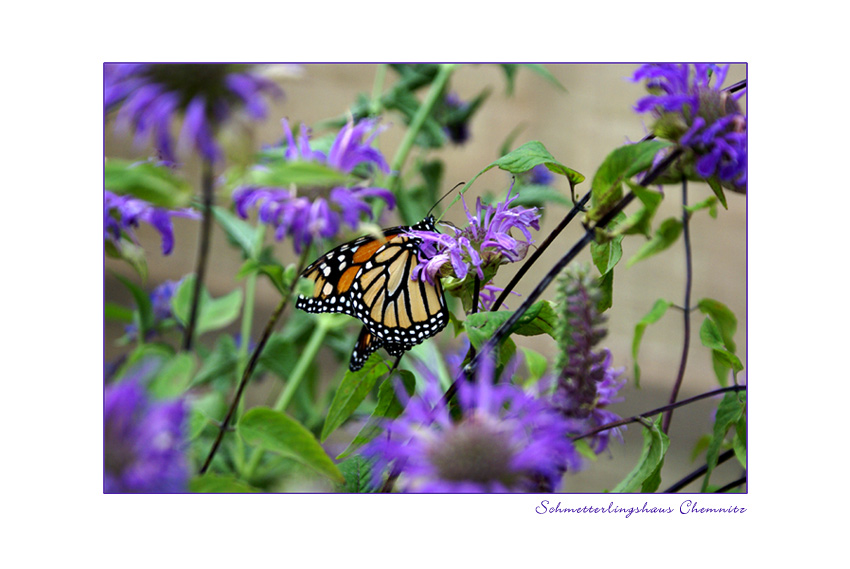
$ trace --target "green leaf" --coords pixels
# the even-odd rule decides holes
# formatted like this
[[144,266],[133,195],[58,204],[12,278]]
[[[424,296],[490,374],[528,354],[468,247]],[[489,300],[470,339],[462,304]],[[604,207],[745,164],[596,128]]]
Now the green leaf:
[[594,221],[601,219],[623,196],[622,184],[627,180],[650,167],[657,152],[671,143],[657,140],[651,140],[623,146],[616,149],[609,154],[597,171],[593,179],[592,192],[592,208],[588,213],[588,219]]
[[269,370],[283,380],[287,381],[292,370],[292,362],[296,361],[299,354],[298,349],[292,341],[287,339],[280,333],[274,333],[270,337],[259,358],[259,366]]
[[699,455],[706,451],[711,440],[711,435],[705,434],[700,437],[695,444],[693,449],[690,455],[691,462],[694,462]]
[[269,163],[265,169],[251,170],[247,177],[247,184],[256,186],[288,188],[292,185],[303,187],[327,187],[345,184],[349,177],[333,168],[317,162],[299,161],[282,161]]
[[643,491],[644,484],[653,485],[657,488],[656,482],[660,483],[658,476],[659,469],[663,462],[664,457],[669,446],[669,439],[660,429],[661,415],[655,422],[648,421],[644,424],[643,435],[644,441],[641,456],[635,468],[614,488],[613,492],[632,492]]
[[108,320],[113,320],[124,323],[129,323],[133,321],[134,310],[133,310],[113,302],[108,301],[104,303],[104,318]]
[[640,386],[640,369],[638,363],[638,354],[643,335],[647,326],[656,322],[664,315],[669,307],[674,304],[670,301],[660,299],[656,301],[651,309],[636,325],[632,345],[632,355],[634,362],[634,375],[636,386]]
[[226,334],[222,334],[217,338],[215,346],[212,352],[206,356],[199,371],[194,378],[193,385],[201,385],[219,378],[224,378],[230,381],[234,380],[237,368],[238,360],[238,354],[233,336]]
[[209,473],[204,475],[193,477],[189,483],[189,491],[195,493],[256,493],[261,491],[244,482],[230,475],[220,475]]
[[118,246],[110,240],[104,240],[104,253],[111,258],[122,259],[132,266],[143,282],[147,280],[148,272],[144,249],[122,235]]
[[[530,307],[528,312],[517,322],[512,331],[523,336],[534,336],[544,334],[553,335],[558,318],[553,301],[543,300],[535,303]],[[532,309],[537,311],[532,313]]]
[[[472,185],[477,178],[494,167],[516,174],[525,172],[543,163],[551,172],[565,176],[572,187],[586,179],[583,175],[555,160],[542,143],[538,141],[530,141],[493,162],[478,173],[468,182],[461,191],[462,194]],[[459,196],[453,200],[452,204],[459,200]]]
[[627,268],[638,261],[654,255],[670,247],[678,238],[682,231],[682,224],[680,220],[675,218],[668,218],[662,222],[651,239],[642,246],[635,255],[630,258],[627,263]]
[[389,371],[387,365],[377,353],[373,353],[362,368],[355,372],[347,370],[335,394],[327,414],[320,438],[324,442],[329,435],[345,422],[369,394],[379,377]]
[[236,275],[237,280],[243,278],[251,274],[258,273],[266,276],[281,295],[288,295],[294,274],[295,266],[293,265],[286,267],[274,260],[258,259],[251,258],[245,261]]
[[174,348],[166,344],[153,342],[149,342],[138,346],[131,352],[122,366],[116,373],[116,379],[120,379],[131,373],[138,373],[141,369],[144,373],[146,379],[150,377],[158,371],[163,366],[172,359],[175,354]]
[[554,85],[562,90],[566,91],[566,89],[542,64],[519,64],[523,67],[527,68],[531,70],[550,82]]
[[723,189],[719,182],[713,177],[705,180],[709,185],[722,205],[723,205],[724,209],[728,209],[728,208]]
[[746,414],[742,413],[741,417],[736,424],[736,430],[733,438],[732,445],[737,459],[743,468],[746,469],[747,458],[746,451]]
[[703,209],[709,209],[709,213],[710,217],[715,218],[717,217],[717,209],[716,205],[718,201],[717,196],[711,196],[691,206],[685,206],[685,210],[691,214]]
[[130,195],[143,200],[156,207],[171,209],[175,209],[187,206],[191,199],[193,193],[191,185],[177,176],[171,169],[149,162],[136,163],[118,159],[110,159],[105,162],[104,169],[104,188],[118,195]]
[[546,185],[530,184],[526,184],[519,187],[516,198],[512,203],[512,207],[520,206],[527,207],[545,207],[549,203],[554,203],[568,207],[573,207],[572,200],[558,189],[554,187]]
[[549,81],[562,90],[566,90],[551,73],[541,64],[499,64],[499,66],[505,74],[506,84],[506,92],[510,97],[513,93],[516,75],[520,67],[525,67],[536,73],[545,79]]
[[[510,329],[508,334],[516,332],[521,335],[530,336],[542,334],[554,335],[554,326],[557,319],[557,315],[550,301],[538,301],[532,305]],[[499,311],[495,312],[481,312],[469,315],[464,323],[470,342],[476,349],[480,349],[514,313],[514,311]]]
[[735,352],[736,348],[733,337],[737,329],[737,319],[733,312],[724,304],[712,299],[706,298],[701,300],[696,304],[699,310],[711,318],[717,327],[724,345],[729,351]]
[[737,423],[743,415],[746,403],[746,392],[727,392],[718,407],[716,415],[712,438],[706,452],[706,460],[707,470],[703,480],[702,492],[707,492],[710,476],[717,463],[721,447],[729,428]]
[[238,247],[246,258],[255,258],[259,252],[255,250],[259,241],[258,234],[264,230],[260,227],[254,227],[231,212],[225,209],[213,206],[212,210],[214,217],[224,232],[230,242]]
[[223,418],[226,412],[226,408],[227,404],[222,393],[217,391],[211,391],[201,396],[190,400],[189,431],[188,439],[191,440],[197,439],[208,425],[215,424],[217,429],[219,423]]
[[256,445],[266,450],[290,457],[310,467],[335,482],[342,484],[345,480],[342,474],[331,458],[327,455],[313,435],[301,424],[284,413],[261,407],[248,410],[237,425],[238,434],[249,444]]
[[662,480],[661,477],[661,473],[664,463],[664,459],[663,456],[661,460],[658,464],[653,472],[642,482],[640,492],[643,493],[653,493],[657,491],[660,486]]
[[195,356],[189,353],[182,352],[177,354],[158,372],[149,385],[149,391],[154,398],[163,399],[170,399],[175,398],[183,394],[188,388],[192,380],[193,374],[195,367]]
[[524,355],[525,362],[529,372],[530,376],[527,383],[534,383],[541,379],[545,374],[548,364],[547,357],[532,349],[525,347],[520,347],[520,348]]
[[739,372],[743,369],[743,365],[740,360],[733,352],[729,350],[725,344],[721,333],[718,327],[712,319],[706,318],[700,329],[700,338],[703,345],[711,349],[714,356],[718,358],[721,363],[735,372]]
[[[242,289],[236,289],[224,296],[213,300],[204,286],[201,289],[196,326],[196,334],[200,335],[205,332],[221,329],[232,323],[239,315],[242,304]],[[172,312],[184,327],[188,322],[190,315],[195,279],[195,275],[187,275],[182,281],[172,299]]]
[[553,173],[563,175],[574,185],[583,182],[586,177],[557,161],[540,141],[530,141],[495,161],[481,172],[482,173],[495,166],[503,170],[516,174],[522,173],[542,164]]
[[610,269],[609,271],[597,279],[597,284],[600,294],[596,308],[601,314],[613,306],[613,291],[614,271]]
[[[384,380],[378,390],[377,404],[368,421],[349,445],[336,459],[341,459],[346,457],[359,447],[371,440],[383,430],[381,424],[383,420],[399,417],[404,408],[397,398],[396,387],[397,378],[393,375]],[[398,373],[408,397],[413,396],[416,381],[414,375],[409,371],[399,369]]]
[[598,461],[598,457],[595,451],[590,446],[587,439],[579,439],[573,442],[573,443],[577,452],[584,458],[592,462]]
[[642,234],[649,238],[651,234],[651,222],[664,196],[664,194],[653,189],[648,188],[627,180],[628,185],[641,202],[642,206],[636,213],[630,216],[618,227],[617,231],[626,234]]
[[138,286],[122,276],[116,274],[115,277],[129,290],[133,297],[136,304],[138,321],[136,323],[139,329],[139,333],[138,337],[145,338],[147,334],[153,327],[154,317],[152,303],[148,294]]
[[591,242],[590,247],[591,256],[594,264],[599,271],[600,275],[605,275],[614,268],[621,258],[623,252],[621,243],[623,239],[623,235],[619,235],[611,239],[608,239],[603,242],[595,241]]
[[373,483],[372,466],[370,462],[358,454],[338,464],[339,468],[345,479],[343,488],[345,493],[373,493],[379,490]]

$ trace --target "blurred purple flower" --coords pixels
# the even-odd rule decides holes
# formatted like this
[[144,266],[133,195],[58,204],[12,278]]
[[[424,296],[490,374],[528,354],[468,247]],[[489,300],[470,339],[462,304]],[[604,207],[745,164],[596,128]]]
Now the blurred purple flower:
[[444,129],[451,142],[458,145],[465,143],[469,138],[470,134],[469,129],[469,104],[461,100],[455,92],[451,92],[444,97],[443,103],[447,110],[447,117]]
[[[604,318],[596,308],[599,297],[599,290],[586,267],[572,267],[567,269],[561,287],[561,297],[558,303],[562,311],[557,332],[561,349],[555,367],[560,371],[552,398],[554,404],[568,420],[570,425],[570,435],[582,434],[604,424],[619,420],[619,416],[606,409],[608,405],[623,400],[616,397],[619,390],[627,381],[620,378],[624,370],[611,368],[611,355],[608,350],[594,351],[594,347],[605,337]],[[611,433],[623,440],[618,428],[594,435],[589,441],[591,447],[597,454],[606,450]]]
[[183,400],[156,402],[150,401],[138,379],[133,377],[106,386],[104,393],[104,493],[171,493],[187,491],[189,474],[187,461],[184,454],[187,407]]
[[[167,321],[173,318],[171,301],[178,288],[181,283],[182,279],[177,281],[166,281],[155,288],[149,295],[151,300],[153,316],[153,321],[151,325],[151,329],[144,340],[148,340],[161,330],[161,326]],[[135,339],[138,332],[138,327],[136,323],[125,325],[125,333],[130,340]],[[175,324],[180,327],[179,323]]]
[[[299,252],[318,239],[330,240],[339,233],[343,222],[353,229],[358,227],[362,215],[372,219],[372,209],[366,198],[378,198],[384,200],[391,209],[396,203],[390,191],[379,187],[352,185],[336,185],[330,188],[319,188],[320,194],[312,199],[297,195],[294,188],[244,186],[237,189],[233,195],[236,211],[242,218],[247,218],[249,209],[257,205],[260,221],[275,227],[275,238],[280,241],[287,236],[292,237],[294,249]],[[371,145],[378,133],[383,129],[377,126],[377,121],[368,119],[355,124],[349,123],[340,130],[327,154],[311,148],[309,140],[309,130],[303,127],[296,141],[288,123],[284,118],[282,122],[288,144],[284,156],[287,161],[305,161],[322,163],[348,175],[361,165],[367,168],[375,168],[389,174],[389,166],[380,152]]]
[[[537,208],[510,207],[519,194],[511,195],[512,185],[505,200],[494,206],[482,206],[481,199],[477,198],[475,213],[470,212],[464,199],[463,204],[469,223],[464,229],[452,227],[453,235],[424,231],[412,231],[412,235],[422,240],[419,251],[420,262],[412,272],[412,277],[433,283],[435,278],[451,276],[461,280],[452,288],[459,289],[472,280],[471,270],[480,278],[482,287],[487,286],[499,265],[523,260],[532,241],[530,229],[539,230],[539,214]],[[511,236],[511,229],[516,229],[523,235],[524,239]]]
[[538,164],[529,171],[524,174],[526,183],[533,185],[548,185],[553,181],[554,176],[550,170],[543,164]]
[[279,97],[283,92],[274,83],[256,74],[249,65],[223,64],[105,64],[104,69],[104,109],[106,113],[117,109],[116,128],[135,131],[138,142],[152,135],[155,146],[165,160],[175,162],[175,149],[170,130],[172,122],[182,114],[184,118],[180,139],[195,149],[205,160],[216,161],[222,159],[222,152],[215,140],[217,128],[232,117],[238,108],[244,108],[250,118],[256,120],[263,118],[266,111],[264,96]]
[[[567,424],[563,417],[543,399],[537,398],[508,383],[494,383],[494,364],[485,357],[473,382],[462,377],[458,385],[459,418],[453,419],[443,400],[438,378],[426,368],[420,371],[425,384],[423,393],[408,400],[403,414],[385,424],[385,433],[372,441],[363,450],[363,455],[376,459],[374,472],[379,473],[391,465],[401,471],[396,486],[403,492],[444,493],[486,493],[552,491],[558,484],[567,464],[580,461],[567,435]],[[406,394],[399,390],[401,399],[406,399]]]
[[134,242],[138,243],[134,231],[142,221],[151,225],[161,234],[163,255],[169,255],[173,249],[174,241],[172,217],[180,217],[194,219],[200,219],[200,214],[189,208],[177,210],[169,210],[162,208],[158,208],[143,200],[128,195],[120,196],[104,189],[104,239],[110,241],[120,250],[122,233],[127,235]]
[[635,108],[638,113],[652,112],[657,119],[652,129],[655,135],[678,143],[694,153],[696,174],[704,178],[715,177],[732,190],[743,192],[747,183],[747,119],[737,103],[747,89],[734,94],[724,91],[720,88],[728,72],[728,65],[689,64],[648,64],[642,66],[633,74],[632,81],[644,81],[651,94],[637,101]]

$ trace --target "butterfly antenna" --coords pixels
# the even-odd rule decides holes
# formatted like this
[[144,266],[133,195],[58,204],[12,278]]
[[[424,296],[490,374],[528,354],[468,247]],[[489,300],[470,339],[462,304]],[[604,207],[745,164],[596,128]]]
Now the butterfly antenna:
[[459,187],[465,184],[465,182],[460,182],[453,187],[453,188],[448,191],[442,196],[441,196],[428,212],[426,217],[428,217],[437,205],[445,198],[453,192]]

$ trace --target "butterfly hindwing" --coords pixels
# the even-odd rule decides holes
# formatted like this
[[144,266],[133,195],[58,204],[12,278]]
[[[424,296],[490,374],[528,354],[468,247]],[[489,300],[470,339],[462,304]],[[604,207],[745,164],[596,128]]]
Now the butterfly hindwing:
[[356,317],[364,323],[350,362],[350,370],[359,370],[370,354],[382,346],[392,355],[397,356],[440,331],[448,322],[448,314],[439,278],[433,284],[411,279],[412,272],[418,263],[419,240],[408,233],[410,229],[434,231],[434,219],[430,216],[412,227],[402,226],[386,229],[381,237],[365,236],[340,246],[327,253],[305,269],[302,276],[314,282],[313,295],[308,297],[299,296],[295,307],[310,312],[340,312]]

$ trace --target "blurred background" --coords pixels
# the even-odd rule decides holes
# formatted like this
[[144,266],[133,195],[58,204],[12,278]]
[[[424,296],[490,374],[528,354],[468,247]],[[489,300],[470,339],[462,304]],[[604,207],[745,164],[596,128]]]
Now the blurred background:
[[[557,160],[587,177],[576,189],[578,197],[588,191],[595,171],[612,149],[646,135],[643,119],[631,109],[646,90],[629,79],[637,64],[550,64],[545,66],[565,89],[524,68],[518,72],[512,94],[507,94],[504,74],[494,65],[464,65],[452,75],[451,88],[461,100],[470,100],[488,87],[491,95],[469,124],[470,138],[462,145],[450,145],[431,154],[445,161],[444,190],[472,178],[500,155],[502,144],[517,130],[511,149],[531,140],[540,140]],[[624,257],[615,270],[614,305],[608,312],[608,335],[602,344],[611,350],[616,367],[623,367],[630,382],[619,392],[625,399],[609,409],[626,418],[667,404],[681,357],[683,324],[681,311],[670,309],[662,320],[648,327],[640,349],[641,388],[634,387],[631,351],[634,326],[660,298],[682,305],[686,283],[683,239],[666,251],[627,268],[625,262],[644,243],[642,236],[629,236],[623,241]],[[746,381],[746,198],[727,191],[728,211],[720,207],[715,220],[703,209],[691,219],[693,270],[692,304],[706,297],[725,303],[738,318],[737,352],[745,367],[738,381]],[[283,89],[286,97],[271,102],[266,122],[252,127],[248,151],[282,139],[281,117],[310,125],[344,114],[359,94],[371,94],[377,66],[369,64],[310,64],[298,66],[269,66],[268,73]],[[661,491],[705,462],[690,457],[699,438],[712,430],[715,401],[705,401],[676,410],[671,427],[672,441],[662,473]],[[160,255],[160,236],[146,225],[136,232],[147,254],[149,277],[144,287],[149,291],[165,280],[176,280],[195,269],[199,223],[175,218],[175,251],[168,257]],[[625,433],[626,444],[612,443],[609,456],[604,455],[584,471],[567,478],[563,492],[597,492],[614,487],[634,466],[641,452],[641,427],[632,424]],[[709,351],[699,343],[699,329],[703,319],[698,312],[692,314],[690,351],[680,400],[717,388]],[[214,298],[243,285],[235,277],[242,260],[215,227],[206,284]],[[576,221],[563,232],[516,289],[524,295],[536,285],[538,278],[581,236],[582,228]],[[132,307],[132,297],[113,275],[123,275],[138,282],[138,275],[125,263],[106,258],[104,268],[104,299]],[[104,129],[105,156],[144,159],[153,153],[151,148],[134,144],[131,136],[121,136],[110,121]],[[258,285],[254,334],[259,335],[280,296],[263,278]],[[469,205],[482,192],[503,195],[511,180],[505,172],[495,169],[481,176],[467,195]],[[389,160],[405,132],[399,116],[388,115],[382,121],[392,125],[378,137],[377,145]],[[667,217],[681,217],[681,190],[667,185],[667,196],[655,217],[654,226]],[[115,344],[124,327],[105,320],[104,361],[118,357],[127,350]],[[263,382],[248,393],[248,404],[262,404],[282,387],[279,382]],[[540,243],[568,211],[564,206],[549,207],[536,240]],[[515,338],[518,345],[527,345],[554,358],[555,344],[548,336]],[[721,484],[741,477],[741,467],[732,459],[712,474],[712,483]],[[689,203],[695,203],[713,195],[707,185],[689,183]],[[275,253],[284,264],[296,262],[290,243],[275,243]],[[724,86],[746,78],[746,65],[732,65]],[[443,218],[461,225],[467,219],[459,202]],[[496,285],[504,287],[517,267],[505,266],[498,275]],[[188,158],[187,167],[197,188],[199,165]],[[217,195],[218,205],[231,205],[230,195]],[[452,344],[447,332],[430,341]],[[562,178],[553,184],[568,194],[570,188]],[[398,224],[392,212],[382,222],[385,226]],[[507,303],[513,309],[522,301],[515,297]],[[589,249],[578,258],[590,263]],[[554,299],[554,286],[543,297]],[[698,482],[685,490],[699,491]],[[394,78],[389,70],[386,85]]]

